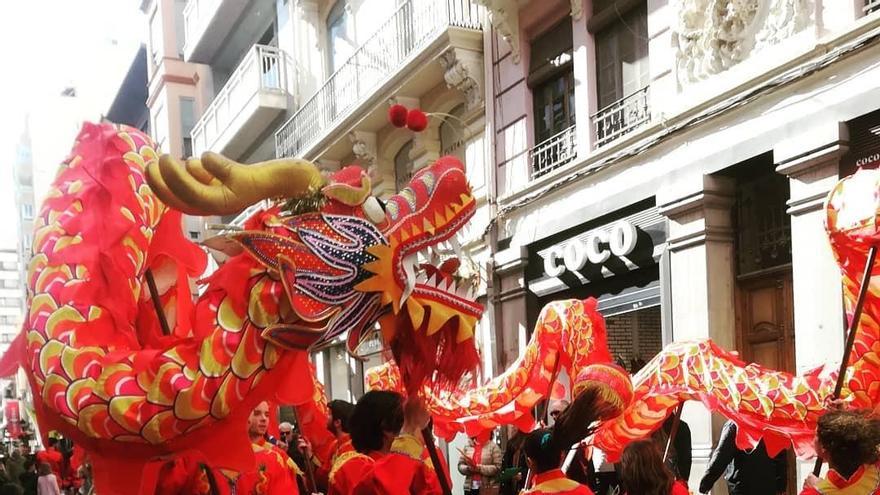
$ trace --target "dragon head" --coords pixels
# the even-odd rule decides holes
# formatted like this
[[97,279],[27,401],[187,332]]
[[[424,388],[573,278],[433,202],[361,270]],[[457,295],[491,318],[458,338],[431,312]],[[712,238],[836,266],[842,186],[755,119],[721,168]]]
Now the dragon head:
[[[217,154],[205,153],[200,160],[189,160],[183,165],[166,156],[146,170],[152,188],[163,202],[190,215],[228,215],[266,198],[287,198],[287,210],[276,208],[258,213],[247,222],[245,230],[230,236],[281,281],[290,309],[280,323],[265,328],[264,337],[286,348],[316,348],[347,332],[350,352],[354,352],[378,321],[388,342],[404,332],[436,337],[439,332],[459,343],[471,338],[483,308],[473,301],[475,286],[458,270],[463,262],[455,235],[474,213],[475,203],[461,162],[446,156],[416,173],[409,185],[386,202],[384,209],[372,195],[369,176],[358,167],[346,167],[325,180],[313,165],[303,160],[278,160],[252,165],[240,165]],[[289,205],[310,203],[306,211]]]
[[[394,317],[408,319],[409,325],[415,330],[423,329],[428,336],[433,335],[448,324],[456,324],[456,341],[461,342],[472,337],[475,325],[482,313],[483,307],[474,301],[475,281],[461,270],[463,259],[456,235],[475,213],[475,204],[463,165],[455,158],[447,156],[418,171],[407,186],[388,200],[385,206],[386,217],[380,227],[388,243],[370,247],[369,251],[377,258],[365,267],[373,275],[355,288],[361,291],[379,293],[383,304],[391,306]],[[383,323],[383,330],[388,337],[388,327]]]

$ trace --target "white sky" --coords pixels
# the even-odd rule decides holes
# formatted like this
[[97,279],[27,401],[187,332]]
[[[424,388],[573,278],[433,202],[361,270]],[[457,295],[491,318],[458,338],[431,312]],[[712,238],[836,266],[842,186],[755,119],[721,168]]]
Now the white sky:
[[[34,112],[52,115],[56,111],[52,101],[65,87],[75,86],[90,119],[97,120],[108,108],[146,32],[146,25],[139,8],[140,0],[58,0],[16,1],[0,3],[0,154],[0,244],[7,245],[14,243],[16,234],[16,215],[12,187],[16,145],[22,131],[26,113]],[[57,152],[54,146],[48,157],[35,148],[33,160],[49,160],[44,166],[52,166],[63,158],[64,151]],[[32,125],[31,134],[51,132],[45,127],[35,129]],[[67,150],[72,142],[58,144],[58,149]],[[59,120],[72,117],[58,114]]]

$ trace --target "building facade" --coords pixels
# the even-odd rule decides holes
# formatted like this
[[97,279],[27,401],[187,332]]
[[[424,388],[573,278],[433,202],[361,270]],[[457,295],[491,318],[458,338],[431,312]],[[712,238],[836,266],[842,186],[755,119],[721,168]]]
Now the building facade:
[[[823,200],[838,179],[877,160],[880,95],[877,86],[880,22],[876,2],[778,0],[758,2],[556,0],[523,2],[486,0],[494,28],[485,56],[488,63],[487,94],[491,94],[494,204],[492,233],[495,321],[499,366],[504,367],[517,357],[544,302],[563,297],[596,297],[608,321],[610,349],[620,363],[635,370],[668,342],[709,337],[748,360],[796,373],[840,359],[844,337],[840,276],[824,233]],[[687,404],[683,414],[693,433],[694,464],[690,486],[698,486],[722,419],[710,416],[700,404]],[[789,493],[796,493],[808,468],[791,462]]]

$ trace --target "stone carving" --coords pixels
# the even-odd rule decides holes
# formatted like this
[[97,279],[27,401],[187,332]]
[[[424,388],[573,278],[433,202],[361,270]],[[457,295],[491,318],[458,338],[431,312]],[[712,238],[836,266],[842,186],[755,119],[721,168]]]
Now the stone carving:
[[[516,0],[473,0],[478,4],[482,5],[488,9],[493,27],[509,45],[511,50],[511,55],[514,63],[519,63],[521,59],[520,52],[520,43],[518,13],[518,5]],[[579,8],[581,3],[577,0],[572,0],[574,15],[574,3],[577,1]]]
[[352,144],[352,151],[354,155],[365,169],[368,169],[376,163],[376,133],[357,131],[353,131],[349,133],[349,138]]
[[726,70],[765,48],[774,45],[806,28],[812,22],[813,0],[673,0],[672,6],[678,14],[673,26],[672,40],[675,51],[677,78],[680,86],[685,86]]
[[440,56],[439,61],[444,71],[444,78],[449,88],[454,88],[464,93],[468,110],[482,105],[483,97],[483,72],[482,55],[468,50],[453,48],[445,52]]

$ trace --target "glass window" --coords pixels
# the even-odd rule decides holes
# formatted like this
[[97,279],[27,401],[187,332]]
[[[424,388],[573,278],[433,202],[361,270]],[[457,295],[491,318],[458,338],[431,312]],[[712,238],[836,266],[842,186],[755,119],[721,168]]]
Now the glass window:
[[394,160],[395,172],[396,190],[399,191],[407,186],[413,175],[413,164],[409,155],[413,147],[413,141],[411,140],[404,144],[395,156]]
[[182,157],[187,158],[192,156],[192,140],[191,133],[196,121],[195,116],[195,102],[194,98],[188,97],[180,97],[179,101],[180,107],[182,140],[183,144]]
[[445,117],[439,128],[441,148],[441,155],[453,155],[464,163],[465,139],[465,127],[461,117],[464,113],[465,108],[465,104],[460,104],[452,109],[448,112],[451,117]]
[[175,0],[175,27],[176,45],[178,57],[182,59],[184,54],[184,47],[186,38],[185,29],[185,24],[184,11],[187,1],[188,0]]
[[27,203],[22,203],[21,206],[21,215],[24,220],[29,220],[33,219],[34,213],[34,208],[33,204]]
[[168,123],[167,112],[164,105],[160,104],[156,110],[153,117],[153,123],[152,127],[153,131],[153,137],[156,144],[157,150],[165,152],[167,151],[168,130]]
[[532,89],[533,95],[535,126],[535,143],[540,143],[561,132],[575,124],[574,99],[574,83],[572,65],[572,24],[569,18],[565,19],[532,42],[530,48],[529,85]]
[[332,9],[327,19],[327,38],[328,68],[330,74],[334,73],[352,56],[356,48],[353,30],[350,27],[350,15],[346,0],[337,0]]
[[649,70],[647,24],[647,9],[644,3],[621,17],[617,21],[596,34],[596,46],[598,101],[600,108],[604,108],[648,85],[649,81]]
[[161,16],[157,8],[154,12],[150,20],[149,29],[149,39],[151,59],[154,65],[159,65],[160,62],[163,55],[163,37],[161,21]]

